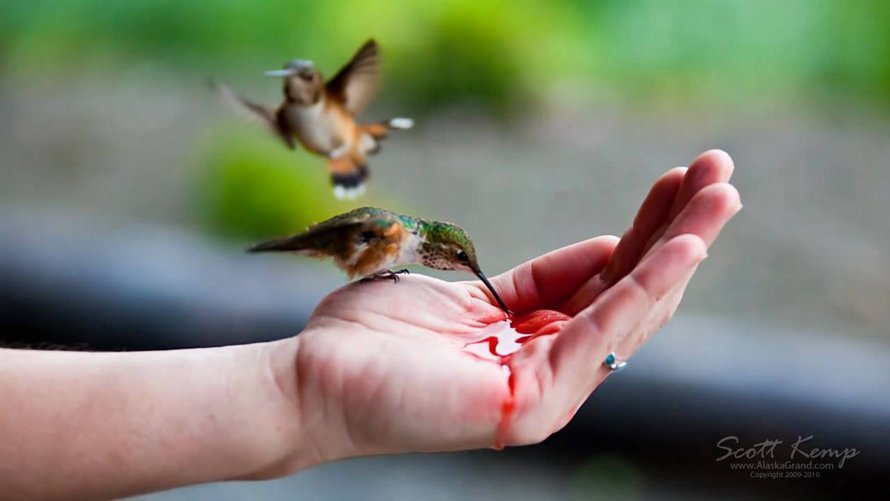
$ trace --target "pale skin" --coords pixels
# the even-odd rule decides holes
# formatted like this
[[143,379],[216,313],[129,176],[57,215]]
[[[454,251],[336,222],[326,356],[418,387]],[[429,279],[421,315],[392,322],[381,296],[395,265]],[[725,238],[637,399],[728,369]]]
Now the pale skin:
[[621,239],[609,236],[588,239],[531,260],[492,280],[512,312],[554,309],[570,315],[557,334],[536,338],[514,355],[515,410],[502,424],[502,406],[510,394],[502,368],[495,362],[478,359],[462,351],[459,337],[503,316],[480,282],[450,283],[412,273],[395,285],[389,281],[350,284],[330,294],[317,308],[308,326],[299,336],[275,342],[217,348],[161,352],[95,353],[0,350],[0,492],[11,498],[110,498],[216,480],[273,478],[340,458],[422,451],[451,451],[493,447],[500,426],[507,447],[539,442],[565,426],[583,402],[611,373],[601,363],[610,350],[627,360],[672,316],[688,283],[725,223],[741,209],[738,193],[729,183],[733,161],[716,149],[700,155],[688,168],[673,168],[656,181],[630,228]]

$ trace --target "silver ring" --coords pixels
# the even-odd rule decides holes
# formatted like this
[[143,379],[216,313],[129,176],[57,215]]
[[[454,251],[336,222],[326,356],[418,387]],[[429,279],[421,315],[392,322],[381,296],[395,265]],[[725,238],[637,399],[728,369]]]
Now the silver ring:
[[604,365],[614,372],[618,371],[622,369],[627,365],[627,361],[619,361],[616,356],[614,352],[610,352],[604,360],[603,365]]

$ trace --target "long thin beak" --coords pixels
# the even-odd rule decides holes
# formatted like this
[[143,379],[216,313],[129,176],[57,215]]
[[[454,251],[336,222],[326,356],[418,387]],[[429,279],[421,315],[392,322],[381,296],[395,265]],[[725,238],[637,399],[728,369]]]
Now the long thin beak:
[[493,286],[481,270],[474,272],[477,276],[491,292],[498,303],[505,313],[509,314],[510,313],[508,309],[505,304],[500,297]]
[[280,70],[273,70],[265,72],[263,76],[270,77],[282,77],[289,76],[295,73],[293,69],[282,69]]

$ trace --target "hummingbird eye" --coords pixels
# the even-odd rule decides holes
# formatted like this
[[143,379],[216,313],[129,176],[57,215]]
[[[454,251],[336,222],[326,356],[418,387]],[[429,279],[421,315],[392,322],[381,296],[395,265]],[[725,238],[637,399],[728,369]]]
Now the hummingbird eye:
[[464,250],[458,250],[456,254],[457,259],[461,262],[465,263],[469,261],[469,260],[468,256]]

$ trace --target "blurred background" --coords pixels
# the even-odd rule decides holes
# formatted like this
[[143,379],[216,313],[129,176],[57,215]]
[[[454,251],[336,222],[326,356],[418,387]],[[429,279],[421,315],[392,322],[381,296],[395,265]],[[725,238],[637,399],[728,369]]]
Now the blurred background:
[[[223,105],[205,84],[210,77],[270,106],[281,99],[280,82],[261,75],[295,57],[311,59],[330,77],[369,36],[382,45],[384,85],[376,101],[360,118],[414,117],[416,129],[393,133],[369,164],[373,175],[362,203],[459,223],[473,235],[484,269],[492,276],[545,251],[598,234],[622,234],[655,177],[707,149],[720,147],[732,155],[745,208],[724,232],[694,280],[674,321],[623,373],[598,390],[569,427],[541,445],[511,451],[364,459],[328,465],[273,482],[213,484],[154,495],[147,499],[279,497],[291,493],[313,498],[432,499],[504,497],[544,499],[708,497],[718,488],[737,497],[794,496],[867,488],[890,473],[890,225],[890,3],[882,1],[804,0],[525,1],[461,0],[441,2],[357,1],[54,1],[4,2],[0,17],[0,344],[88,349],[160,349],[277,339],[298,331],[317,301],[346,278],[330,265],[297,258],[243,255],[247,243],[288,232],[356,206],[333,198],[322,158],[288,150]],[[734,434],[747,443],[814,435],[814,446],[861,449],[842,470],[822,472],[821,478],[761,480],[718,461],[717,439]]]

